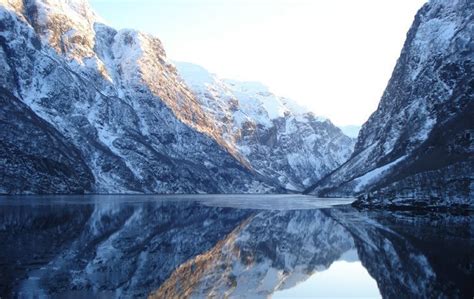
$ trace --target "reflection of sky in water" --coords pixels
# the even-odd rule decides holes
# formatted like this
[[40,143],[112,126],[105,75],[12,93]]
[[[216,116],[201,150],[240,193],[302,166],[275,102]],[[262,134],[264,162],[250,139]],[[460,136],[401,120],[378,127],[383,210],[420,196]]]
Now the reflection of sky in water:
[[382,293],[386,298],[410,297],[472,298],[472,273],[461,269],[472,269],[472,236],[470,229],[473,218],[460,215],[423,214],[408,212],[359,211],[347,206],[335,208],[330,205],[348,203],[352,200],[322,199],[298,195],[247,195],[95,196],[56,196],[0,197],[0,265],[0,297],[15,298],[21,293],[30,298],[53,295],[59,298],[79,298],[104,297],[144,298],[149,294],[155,294],[157,298],[184,298],[189,290],[194,298],[223,297],[227,294],[235,298],[380,298]]
[[271,299],[281,299],[316,298],[381,298],[376,281],[372,278],[359,260],[356,250],[350,250],[343,255],[339,260],[331,264],[329,268],[321,272],[317,272],[304,281],[291,288],[275,292]]

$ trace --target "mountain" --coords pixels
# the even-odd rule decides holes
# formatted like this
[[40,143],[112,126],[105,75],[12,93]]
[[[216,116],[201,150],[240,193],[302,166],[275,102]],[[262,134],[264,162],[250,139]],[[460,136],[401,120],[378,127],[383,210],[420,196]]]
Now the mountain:
[[305,192],[324,196],[360,196],[357,206],[396,207],[473,207],[474,147],[474,79],[473,74],[474,62],[473,20],[474,2],[467,0],[432,0],[420,9],[409,32],[400,57],[388,85],[377,109],[363,126],[357,140],[353,154],[349,160],[310,188]]
[[280,185],[288,190],[302,191],[347,160],[352,152],[355,141],[344,134],[328,120],[316,116],[290,99],[277,96],[270,92],[268,88],[259,82],[242,82],[234,80],[224,80],[209,72],[202,67],[191,63],[176,62],[176,66],[180,75],[193,92],[205,111],[213,116],[223,133],[223,138],[236,149],[241,156],[245,158],[254,169],[264,177],[277,178]]
[[211,114],[207,112],[179,77],[174,66],[167,58],[161,42],[155,37],[132,30],[115,30],[105,25],[84,0],[34,0],[30,1],[0,0],[0,64],[2,71],[0,82],[0,100],[2,104],[0,115],[0,193],[197,193],[269,192],[281,190],[276,180],[258,174],[236,148],[224,139],[222,130]]

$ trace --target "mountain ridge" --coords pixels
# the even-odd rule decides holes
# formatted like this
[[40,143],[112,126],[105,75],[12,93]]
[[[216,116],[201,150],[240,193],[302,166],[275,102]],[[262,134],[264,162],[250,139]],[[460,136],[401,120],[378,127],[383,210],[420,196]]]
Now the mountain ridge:
[[[31,169],[9,167],[21,158],[29,165],[34,165],[56,150],[55,143],[46,144],[32,155],[18,157],[7,150],[8,146],[21,134],[32,137],[35,128],[29,125],[27,132],[16,126],[14,135],[2,135],[3,150],[0,154],[8,161],[3,166],[4,180],[0,187],[2,193],[239,193],[257,193],[299,191],[346,159],[352,150],[353,142],[328,121],[322,122],[310,114],[300,114],[290,119],[286,117],[290,109],[301,109],[287,99],[277,97],[256,83],[239,83],[229,80],[221,82],[234,94],[240,94],[237,107],[241,107],[241,123],[227,122],[216,118],[216,111],[226,113],[234,109],[230,101],[223,106],[218,108],[219,101],[204,101],[180,76],[177,69],[167,57],[160,40],[154,36],[130,29],[116,30],[104,24],[85,0],[60,1],[56,0],[0,0],[0,64],[7,72],[0,82],[0,86],[26,105],[21,109],[29,110],[56,130],[57,138],[67,143],[78,156],[67,164],[85,165],[84,173],[89,173],[88,179],[77,186],[63,175],[65,164],[53,158],[48,167],[42,167],[40,180]],[[289,135],[280,143],[278,132],[303,124],[307,130],[336,136],[334,142],[324,136],[319,139],[318,149],[313,141],[298,139],[296,147],[306,147],[305,153],[313,157],[326,149],[330,162],[320,164],[322,157],[310,162],[301,155],[289,157],[293,149],[284,149],[275,164],[271,159],[276,149],[280,150],[291,143]],[[39,186],[46,177],[58,184],[45,188]],[[236,135],[248,139],[247,144],[237,143]],[[23,177],[22,182],[15,182],[14,177]],[[250,158],[247,149],[256,156]],[[18,117],[16,121],[27,124]],[[65,159],[66,154],[57,159]]]
[[423,6],[417,14],[386,90],[377,109],[361,129],[352,157],[347,162],[307,190],[305,192],[322,196],[360,196],[358,206],[399,207],[459,207],[472,206],[474,151],[472,133],[474,128],[472,106],[474,83],[472,79],[474,46],[472,38],[473,26],[472,12],[474,8],[472,2],[463,0],[453,1],[433,0]]
[[206,111],[213,115],[219,127],[223,128],[224,138],[246,158],[255,170],[265,176],[278,178],[281,186],[289,190],[302,191],[313,183],[349,158],[355,141],[347,136],[328,119],[317,116],[291,99],[275,95],[263,84],[255,81],[249,82],[225,79],[221,79],[200,66],[190,63],[176,62],[177,69],[183,79],[193,91],[196,97]]
[[[156,38],[130,30],[117,31],[105,25],[93,23],[95,16],[92,12],[81,11],[91,18],[80,18],[74,13],[65,13],[64,5],[71,4],[58,1],[10,1],[2,0],[0,9],[1,63],[7,71],[1,82],[4,89],[10,91],[30,108],[39,117],[49,123],[80,152],[94,178],[76,191],[90,193],[197,193],[268,192],[272,190],[282,190],[269,179],[260,177],[221,137],[211,118],[200,107],[187,87],[180,83],[173,65],[168,62],[160,41]],[[20,167],[14,171],[26,178],[29,189],[34,189],[40,182],[34,179],[32,173]],[[13,188],[13,178],[8,178],[2,183],[11,187],[3,189],[6,193],[21,193],[27,190]],[[41,193],[69,193],[67,188],[58,190],[52,188]],[[83,10],[85,1],[71,1]],[[16,159],[5,153],[6,159]],[[18,134],[30,134],[19,130]],[[47,149],[38,156],[46,155]],[[55,173],[55,169],[46,170]]]

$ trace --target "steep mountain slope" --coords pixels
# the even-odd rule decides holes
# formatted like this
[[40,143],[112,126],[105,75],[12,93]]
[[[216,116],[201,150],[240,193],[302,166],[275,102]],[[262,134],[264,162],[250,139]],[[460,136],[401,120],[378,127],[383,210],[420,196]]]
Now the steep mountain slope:
[[[38,117],[23,103],[7,90],[0,88],[0,122],[1,126],[0,135],[0,182],[0,193],[14,192],[37,193],[51,192],[80,193],[90,189],[94,182],[94,178],[74,146],[68,142],[65,138],[50,125]],[[37,184],[28,184],[33,179]]]
[[223,137],[229,144],[233,144],[240,154],[248,160],[251,166],[265,177],[276,178],[282,186],[288,189],[301,191],[340,165],[348,159],[352,151],[354,140],[346,136],[328,120],[316,117],[307,110],[289,99],[276,96],[270,92],[268,88],[257,82],[242,82],[231,80],[223,80],[212,74],[200,66],[189,63],[178,62],[176,65],[180,75],[192,90],[205,110],[215,118],[223,133]]
[[364,125],[360,133],[351,159],[311,188],[306,191],[323,196],[365,194],[358,204],[376,206],[427,206],[432,207],[473,205],[474,151],[474,79],[473,75],[474,61],[474,23],[473,19],[474,3],[468,0],[431,0],[418,12],[390,81],[377,110]]
[[[21,134],[2,134],[1,144],[23,142],[23,147],[28,147],[25,140],[30,140],[32,145],[36,143],[36,132],[47,129],[57,142],[46,143],[29,152],[29,161],[49,159],[48,166],[42,168],[39,175],[31,167],[17,168],[15,176],[6,176],[0,183],[0,191],[7,193],[35,192],[48,193],[93,192],[111,193],[146,192],[168,193],[173,192],[262,192],[275,190],[271,183],[264,183],[234,147],[224,140],[212,116],[202,109],[200,104],[179,78],[174,67],[167,59],[160,41],[154,37],[131,30],[117,31],[101,23],[84,0],[33,0],[29,1],[11,0],[0,0],[0,63],[3,73],[0,79],[2,98],[16,102],[17,113],[8,121],[20,123],[31,113],[29,124]],[[5,162],[1,166],[13,165],[25,155],[25,150],[14,151],[4,155]],[[49,187],[43,187],[43,172],[53,180],[59,178]],[[15,182],[20,176],[25,180],[20,186]],[[7,130],[8,126],[2,121],[1,130]],[[68,179],[63,179],[65,171],[70,174]]]

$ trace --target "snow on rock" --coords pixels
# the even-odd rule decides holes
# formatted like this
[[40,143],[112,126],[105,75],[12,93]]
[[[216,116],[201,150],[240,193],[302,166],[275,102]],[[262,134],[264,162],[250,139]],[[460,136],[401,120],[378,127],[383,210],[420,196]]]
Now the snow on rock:
[[216,75],[210,73],[202,67],[190,63],[176,62],[176,66],[185,83],[191,88],[205,110],[214,116],[223,132],[223,138],[237,149],[242,156],[246,158],[254,169],[265,177],[277,178],[281,186],[287,189],[301,191],[338,166],[345,162],[352,152],[353,140],[345,135],[328,120],[316,116],[292,100],[275,95],[265,86],[258,82],[242,82],[234,80],[222,80]]
[[[359,134],[353,155],[345,164],[306,191],[323,196],[333,196],[364,195],[361,205],[378,206],[424,206],[455,207],[473,206],[471,186],[474,167],[473,126],[472,122],[474,118],[472,80],[474,50],[472,12],[474,8],[474,2],[467,0],[432,0],[420,9],[409,32],[399,59],[378,108],[364,125]],[[436,174],[437,178],[433,179],[427,174]],[[386,170],[387,165],[393,166]]]
[[374,181],[378,180],[382,175],[386,174],[387,171],[395,165],[406,158],[406,156],[403,156],[394,161],[383,166],[377,168],[373,170],[354,180],[357,184],[357,185],[354,189],[355,192],[359,192],[365,188],[368,185]]
[[[36,178],[33,171],[19,167],[0,183],[2,189],[9,193],[33,192],[44,193],[94,192],[107,193],[175,193],[270,192],[281,189],[272,180],[256,174],[232,143],[225,140],[223,132],[212,115],[206,111],[178,75],[175,68],[169,61],[159,39],[133,30],[115,30],[103,24],[90,8],[86,1],[35,0],[29,1],[0,0],[0,63],[4,73],[0,82],[0,93],[6,97],[15,97],[26,105],[23,110],[31,109],[32,113],[53,128],[52,137],[65,139],[79,156],[54,156],[51,166],[40,170],[41,175]],[[84,170],[74,166],[80,186],[74,185],[62,175],[75,160],[79,166],[84,163],[91,178],[84,174]],[[37,162],[50,157],[46,142],[29,156],[31,165],[42,165]],[[39,141],[35,135],[36,129],[28,127],[26,132],[17,127],[15,132],[34,143]],[[47,176],[58,181],[57,188],[41,188]],[[4,134],[3,144],[17,142],[16,135]],[[28,187],[15,184],[15,176],[23,176],[28,183]],[[14,165],[21,152],[16,156],[8,154],[9,162],[0,166]],[[0,173],[9,173],[5,168]]]

